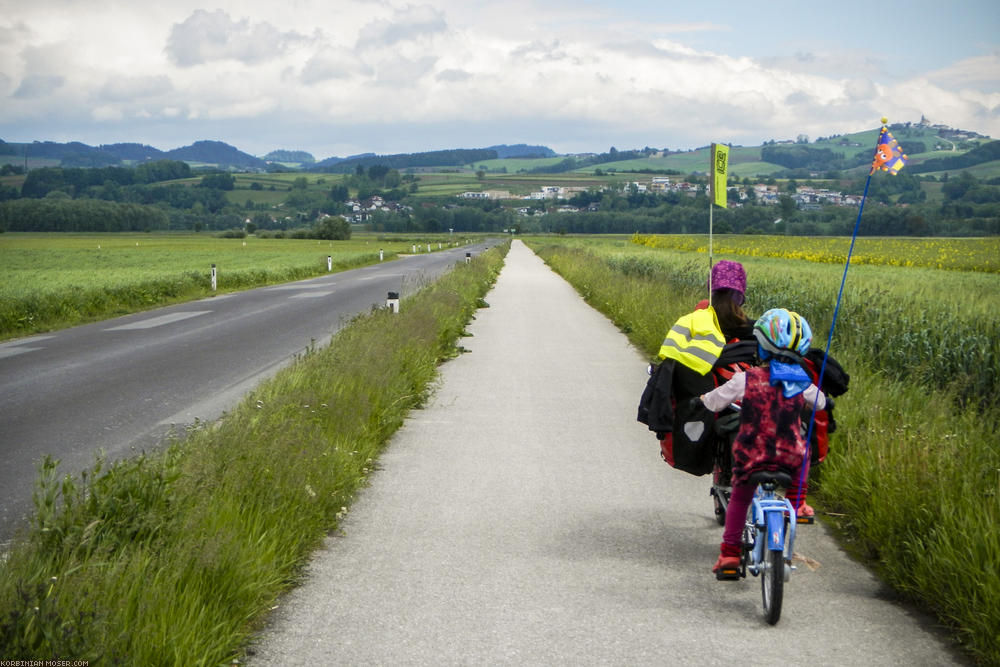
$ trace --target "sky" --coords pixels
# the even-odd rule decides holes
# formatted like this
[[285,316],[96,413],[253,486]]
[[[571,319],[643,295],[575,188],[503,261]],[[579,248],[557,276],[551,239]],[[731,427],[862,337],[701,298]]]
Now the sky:
[[1000,4],[993,0],[906,0],[814,2],[771,0],[765,3],[685,0],[431,0],[174,0],[154,4],[129,0],[0,0],[0,139],[10,142],[77,141],[93,145],[134,141],[166,150],[217,139],[258,157],[277,149],[310,151],[317,159],[370,152],[388,154],[524,143],[546,145],[558,153],[600,152],[648,147],[683,151],[716,142],[755,146],[772,139],[816,138],[876,128],[883,116],[895,123],[921,119],[1000,138]]

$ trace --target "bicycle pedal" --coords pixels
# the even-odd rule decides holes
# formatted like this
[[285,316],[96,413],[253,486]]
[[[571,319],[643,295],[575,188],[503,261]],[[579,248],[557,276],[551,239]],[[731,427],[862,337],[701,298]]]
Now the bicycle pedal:
[[733,568],[731,569],[727,568],[725,569],[721,569],[716,571],[716,578],[721,581],[728,580],[738,580],[740,577],[739,568]]
[[815,520],[814,516],[799,516],[795,519],[797,524],[814,524]]

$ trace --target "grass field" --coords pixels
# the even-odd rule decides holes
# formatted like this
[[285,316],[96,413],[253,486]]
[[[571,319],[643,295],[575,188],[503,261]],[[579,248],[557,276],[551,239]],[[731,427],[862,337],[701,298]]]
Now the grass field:
[[327,256],[332,258],[334,272],[378,262],[381,248],[385,262],[411,251],[414,243],[436,250],[439,242],[448,247],[449,238],[430,235],[416,239],[357,234],[350,241],[327,241],[288,239],[226,239],[200,234],[59,234],[7,233],[0,236],[0,339],[11,338],[210,295],[211,266],[216,264],[218,293],[312,277],[327,272]]
[[[857,239],[851,258],[853,265],[917,267],[984,273],[1000,273],[1000,238],[926,239],[890,237],[862,237]],[[806,260],[813,262],[844,265],[850,247],[850,239],[846,238],[762,236],[718,235],[714,237],[713,249],[715,253],[757,257],[769,257]],[[631,241],[648,247],[703,252],[708,252],[708,238],[702,235],[663,235],[637,236]],[[936,284],[940,284],[941,280],[928,280]]]
[[[1000,495],[1000,443],[1000,275],[985,266],[957,270],[896,266],[896,250],[888,249],[880,262],[850,268],[831,351],[851,375],[851,389],[837,401],[838,430],[831,438],[829,459],[812,474],[814,503],[842,532],[843,542],[903,596],[938,616],[968,653],[984,664],[1000,664],[1000,566]],[[530,239],[530,245],[595,307],[607,314],[652,359],[671,324],[705,295],[708,258],[704,249],[651,248],[624,240],[578,239]],[[771,307],[787,307],[804,314],[813,326],[815,347],[826,345],[844,267],[807,259],[755,255],[750,237],[743,254],[737,243],[714,259],[734,259],[743,262],[748,273],[747,310],[754,317]],[[935,255],[944,241],[933,240],[934,246],[916,254]]]

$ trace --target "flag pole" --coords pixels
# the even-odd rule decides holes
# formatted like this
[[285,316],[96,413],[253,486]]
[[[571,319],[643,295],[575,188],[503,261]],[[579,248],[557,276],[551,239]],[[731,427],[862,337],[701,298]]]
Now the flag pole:
[[709,264],[708,297],[709,303],[711,303],[712,284],[713,250],[713,212],[715,197],[715,167],[716,143],[712,142],[710,149],[710,167],[708,172],[709,182],[709,248],[708,246]]
[[[832,342],[842,300],[848,272],[859,229],[860,223],[872,176],[875,170],[875,157],[874,153],[878,151],[882,135],[886,128],[887,118],[883,116],[881,129],[873,152],[872,167],[867,178],[862,198],[853,231],[835,307],[822,362],[816,383],[816,387],[821,387],[825,372],[830,348]],[[814,403],[807,431],[805,457],[800,471],[798,489],[802,489],[805,481],[807,466],[811,456],[811,440],[814,428],[817,405]],[[797,498],[796,510],[804,502],[804,498],[800,491]]]

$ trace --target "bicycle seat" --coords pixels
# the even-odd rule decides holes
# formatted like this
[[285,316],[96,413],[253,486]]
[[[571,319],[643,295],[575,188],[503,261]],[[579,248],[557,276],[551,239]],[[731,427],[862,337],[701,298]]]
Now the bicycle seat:
[[772,483],[777,487],[788,489],[793,486],[793,481],[790,475],[781,471],[756,471],[749,476],[749,483],[753,485]]

